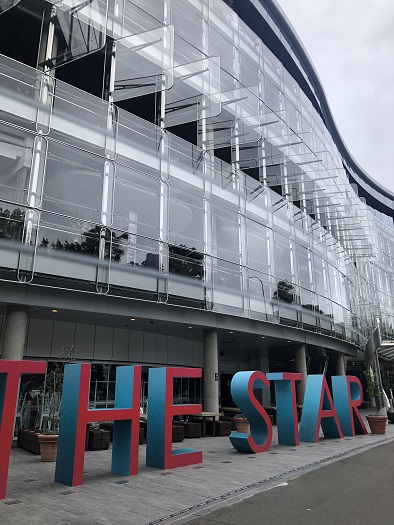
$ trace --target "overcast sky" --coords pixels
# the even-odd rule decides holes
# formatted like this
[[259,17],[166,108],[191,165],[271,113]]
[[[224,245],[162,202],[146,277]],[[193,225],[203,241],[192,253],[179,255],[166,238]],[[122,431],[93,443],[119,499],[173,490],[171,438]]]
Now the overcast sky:
[[303,43],[321,79],[336,124],[351,154],[369,175],[394,192],[394,163],[392,159],[394,155],[394,0],[277,0],[291,22]]

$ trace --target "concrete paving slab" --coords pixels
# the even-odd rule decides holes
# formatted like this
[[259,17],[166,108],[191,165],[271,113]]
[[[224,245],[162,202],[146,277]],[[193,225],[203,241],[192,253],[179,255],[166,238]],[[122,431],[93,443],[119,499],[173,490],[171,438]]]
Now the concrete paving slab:
[[[54,482],[54,464],[42,463],[38,457],[16,447],[12,449],[7,496],[6,500],[0,501],[0,523],[7,525],[18,525],[23,522],[32,525],[55,522],[59,525],[107,525],[129,525],[186,523],[198,515],[228,505],[330,463],[394,440],[394,425],[388,425],[386,436],[369,435],[338,440],[327,440],[322,437],[317,444],[302,443],[299,447],[278,446],[275,426],[272,445],[269,451],[258,455],[242,454],[235,451],[227,437],[211,437],[187,440],[186,447],[203,451],[203,468],[192,466],[166,471],[145,467],[146,445],[140,446],[139,475],[125,479],[110,473],[111,451],[86,451],[84,482],[83,486],[71,488]],[[179,448],[185,447],[185,442]]]

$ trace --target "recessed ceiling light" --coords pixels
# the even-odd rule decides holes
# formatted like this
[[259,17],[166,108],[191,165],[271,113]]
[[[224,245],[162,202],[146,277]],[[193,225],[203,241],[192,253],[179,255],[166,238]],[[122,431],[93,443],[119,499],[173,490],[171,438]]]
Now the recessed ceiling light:
[[231,331],[228,333],[232,334],[235,332]]
[[265,337],[266,336],[262,336],[263,340]]
[[130,318],[131,321],[135,321],[137,319],[134,318]]
[[57,309],[53,309],[51,310],[53,313],[57,313],[59,311]]
[[190,329],[194,328],[192,326],[188,326],[189,330]]
[[286,341],[289,343],[292,341],[290,340]]

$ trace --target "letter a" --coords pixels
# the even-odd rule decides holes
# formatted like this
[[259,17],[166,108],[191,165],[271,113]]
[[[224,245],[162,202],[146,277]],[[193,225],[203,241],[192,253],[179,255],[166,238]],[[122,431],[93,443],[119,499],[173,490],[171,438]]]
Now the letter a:
[[307,442],[317,442],[319,438],[320,425],[322,427],[323,433],[326,438],[342,438],[343,435],[339,421],[329,389],[324,375],[308,375],[302,414],[300,425],[299,434],[300,441]]

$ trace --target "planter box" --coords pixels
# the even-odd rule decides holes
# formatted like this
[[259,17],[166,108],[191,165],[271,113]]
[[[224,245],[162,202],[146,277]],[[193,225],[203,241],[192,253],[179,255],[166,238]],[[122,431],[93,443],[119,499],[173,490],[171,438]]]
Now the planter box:
[[22,448],[36,455],[40,455],[40,446],[38,440],[38,436],[41,431],[35,430],[25,430],[21,429],[18,431],[17,446]]
[[178,442],[182,442],[184,438],[184,430],[182,426],[178,426],[174,424],[172,426],[172,442],[174,443]]
[[229,436],[231,432],[231,422],[219,420],[219,421],[214,420],[216,421],[207,420],[206,423],[206,435],[209,436]]
[[108,450],[109,446],[110,438],[110,432],[106,430],[93,428],[88,428],[88,435],[87,442],[89,450]]
[[[112,443],[113,439],[113,433],[114,423],[112,422],[108,422],[104,423],[100,423],[99,428],[110,432],[110,440]],[[144,429],[140,424],[139,433],[139,445],[142,445],[144,442],[144,433],[145,433]]]
[[182,421],[178,421],[174,423],[175,425],[183,427],[184,433],[184,437],[187,438],[200,438],[201,436],[201,424],[199,423],[187,422]]
[[[184,437],[184,428],[173,423],[172,428],[172,442],[179,442],[183,441]],[[143,429],[144,437],[146,440],[147,430],[147,422],[145,421],[141,421],[140,424],[140,434]]]

